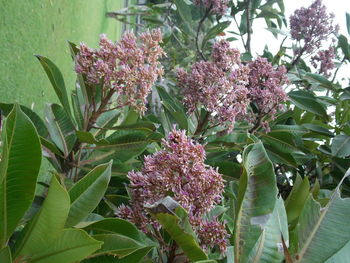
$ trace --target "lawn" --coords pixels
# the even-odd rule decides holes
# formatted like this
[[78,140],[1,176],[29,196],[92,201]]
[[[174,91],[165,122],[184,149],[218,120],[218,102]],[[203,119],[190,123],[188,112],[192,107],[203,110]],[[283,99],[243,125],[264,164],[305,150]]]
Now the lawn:
[[117,39],[121,32],[121,25],[114,20],[105,17],[106,11],[119,10],[123,6],[124,0],[11,0],[0,0],[0,39],[1,43],[0,54],[1,59],[0,68],[0,82],[1,102],[18,102],[34,108],[36,112],[42,114],[46,102],[57,101],[49,82],[34,54],[40,54],[48,57],[58,65],[64,76],[67,87],[74,87],[74,80],[73,66],[66,40],[72,41],[76,43],[84,42],[96,47],[100,33],[106,33],[112,39]]

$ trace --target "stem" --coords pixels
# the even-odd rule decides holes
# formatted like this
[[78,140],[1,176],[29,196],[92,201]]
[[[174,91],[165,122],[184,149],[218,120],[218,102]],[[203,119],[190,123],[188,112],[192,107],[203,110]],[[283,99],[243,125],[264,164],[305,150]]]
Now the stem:
[[87,129],[88,130],[90,130],[95,123],[98,117],[105,111],[105,107],[108,105],[109,101],[113,95],[114,94],[114,90],[112,88],[107,95],[108,96],[104,97],[97,111],[94,111],[90,118],[88,122]]
[[200,21],[198,25],[197,30],[195,42],[197,50],[202,59],[206,61],[207,60],[200,47],[199,46],[199,34],[201,30],[201,28],[205,20],[209,15],[212,8],[212,6],[210,6],[206,11],[204,15]]
[[287,69],[287,73],[295,66],[298,64],[305,50],[305,45],[301,50],[299,54],[292,62]]
[[344,57],[341,61],[339,67],[337,68],[331,81],[333,83],[335,80],[337,74],[340,68],[345,61],[346,59],[346,57]]
[[194,135],[199,135],[201,134],[203,129],[208,122],[209,120],[210,114],[211,113],[207,112],[203,120],[199,123],[195,132]]
[[[243,37],[241,33],[239,34],[244,48],[246,47],[246,44]],[[233,18],[239,32],[240,32],[239,28],[240,28],[237,21],[235,15]]]
[[247,53],[251,54],[251,35],[252,27],[250,15],[251,11],[251,0],[247,0],[246,11],[246,15],[247,33],[247,39],[245,47]]

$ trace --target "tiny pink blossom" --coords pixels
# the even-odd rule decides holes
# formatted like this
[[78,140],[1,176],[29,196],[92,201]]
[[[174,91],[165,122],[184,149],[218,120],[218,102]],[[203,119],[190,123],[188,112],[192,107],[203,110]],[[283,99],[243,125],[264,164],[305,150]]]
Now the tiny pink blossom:
[[[145,208],[145,206],[153,204],[165,197],[170,196],[182,206],[188,213],[191,224],[198,235],[202,245],[209,248],[218,245],[223,252],[226,248],[226,243],[227,233],[224,227],[216,220],[212,222],[203,221],[203,216],[221,201],[224,188],[224,181],[221,174],[211,167],[204,163],[206,156],[203,146],[197,143],[186,136],[184,131],[179,131],[174,129],[163,142],[163,149],[151,155],[145,157],[144,165],[141,171],[137,172],[133,171],[128,173],[128,177],[130,181],[129,187],[129,192],[131,197],[130,206],[120,206],[118,210],[117,215],[138,225],[143,231],[147,232],[147,225],[150,224],[156,227],[160,226],[152,219]],[[209,227],[210,224],[217,227]],[[210,230],[212,234],[205,232]]]

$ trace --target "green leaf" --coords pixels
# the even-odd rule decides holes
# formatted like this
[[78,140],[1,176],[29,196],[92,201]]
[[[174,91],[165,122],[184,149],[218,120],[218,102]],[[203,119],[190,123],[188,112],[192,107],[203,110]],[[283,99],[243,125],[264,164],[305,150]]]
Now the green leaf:
[[350,240],[346,245],[333,256],[324,263],[349,263],[350,255]]
[[135,225],[125,220],[117,218],[108,218],[95,222],[94,222],[83,228],[86,230],[91,230],[100,232],[105,233],[113,233],[123,235],[133,239],[142,242],[144,238],[140,235],[140,231],[135,227]]
[[71,206],[67,220],[66,225],[67,227],[74,226],[88,216],[97,206],[101,200],[104,195],[109,183],[111,175],[111,171],[112,161],[108,162],[110,163],[100,165],[96,167],[85,176],[69,190],[69,194],[71,202]]
[[149,207],[150,212],[154,218],[158,221],[171,237],[180,247],[187,256],[189,260],[194,261],[206,260],[208,259],[207,255],[203,252],[198,243],[195,237],[195,235],[188,220],[188,216],[184,209],[176,202],[170,197],[167,197],[160,200],[160,201]]
[[293,91],[288,94],[291,101],[298,107],[302,109],[313,113],[322,117],[327,120],[328,116],[326,111],[322,104],[318,102],[315,96],[311,93],[306,91],[299,90],[297,91]]
[[338,38],[338,44],[342,50],[345,56],[349,61],[350,58],[350,47],[348,43],[348,39],[343,35],[340,35]]
[[67,93],[64,81],[62,74],[59,69],[52,61],[45,57],[40,55],[36,55],[36,56],[41,64],[47,75],[62,105],[69,115],[71,114],[69,102]]
[[350,35],[350,14],[348,13],[346,13],[346,21],[348,34]]
[[0,246],[2,248],[31,204],[34,198],[36,183],[37,178],[41,163],[41,147],[38,135],[33,124],[27,116],[23,113],[18,105],[16,105],[6,119],[3,131],[3,147],[0,165]]
[[175,6],[176,4],[177,11],[179,14],[182,20],[182,26],[185,26],[186,33],[193,35],[194,35],[193,31],[192,18],[191,9],[189,5],[184,2],[186,1],[182,0],[174,0]]
[[[42,121],[41,117],[29,108],[23,105],[20,105],[21,110],[29,117],[35,126],[39,135],[43,137],[47,137],[48,135],[48,131],[43,120]],[[9,116],[8,115],[12,110],[15,104],[9,103],[11,104],[4,103],[0,103],[0,106],[1,114],[5,116]]]
[[350,155],[350,136],[341,134],[334,137],[332,143],[331,147],[332,155],[340,158],[344,158]]
[[306,123],[301,126],[303,126],[307,129],[316,133],[327,136],[332,137],[335,135],[327,129],[319,125],[308,123]]
[[216,25],[209,29],[203,40],[202,45],[202,49],[204,48],[206,44],[209,40],[214,38],[218,36],[221,33],[227,28],[230,26],[231,22],[230,20],[222,22],[216,24]]
[[64,188],[60,185],[55,176],[53,176],[52,179],[48,194],[42,206],[33,219],[29,222],[21,233],[16,243],[15,250],[15,257],[22,256],[32,256],[41,252],[44,248],[48,248],[61,235],[68,215],[70,202],[68,194]]
[[103,242],[101,249],[95,252],[93,256],[97,256],[106,254],[118,256],[120,258],[122,258],[131,254],[144,247],[144,245],[129,237],[117,234],[97,234],[92,237],[95,239]]
[[10,249],[8,246],[2,249],[0,249],[0,262],[3,263],[12,263],[12,258]]
[[237,263],[244,262],[249,262],[248,258],[251,252],[267,224],[269,219],[273,213],[277,199],[277,194],[276,179],[273,165],[269,159],[261,141],[247,146],[243,153],[243,161],[245,172],[241,177],[239,186],[238,203],[238,211],[235,230],[235,259]]
[[340,187],[342,183],[350,174],[350,170],[348,170],[346,174],[336,189],[334,193],[325,207],[321,208],[321,205],[313,199],[312,195],[310,195],[300,216],[298,225],[299,247],[299,251],[297,255],[298,260],[295,262],[305,263],[324,262],[335,254],[349,242],[350,236],[350,225],[347,220],[343,220],[350,214],[350,198],[341,199]]
[[289,133],[282,133],[282,136],[281,134],[273,133],[263,134],[265,133],[259,133],[265,142],[267,143],[273,148],[283,153],[301,153],[301,151],[295,146],[294,145],[293,139]]
[[332,82],[327,79],[327,78],[322,75],[314,73],[311,73],[309,72],[305,74],[304,79],[305,79],[311,84],[316,84],[319,86],[323,87],[327,89],[334,90],[334,87]]
[[282,198],[279,198],[276,203],[275,208],[273,214],[269,218],[267,223],[259,239],[251,253],[249,262],[256,263],[279,263],[284,259],[282,242],[281,235],[283,235],[284,242],[288,243],[289,238],[287,218],[283,200]]
[[51,245],[37,254],[27,261],[29,263],[56,263],[60,262],[69,263],[78,262],[85,258],[101,247],[102,243],[90,237],[85,231],[77,229],[65,229],[60,237],[54,241]]
[[154,132],[156,129],[156,128],[153,122],[147,121],[139,121],[133,124],[125,125],[114,126],[108,129],[112,130],[138,130],[150,133]]
[[166,90],[162,87],[157,86],[157,91],[162,101],[162,104],[166,110],[176,121],[179,125],[181,129],[183,129],[187,130],[188,128],[188,118],[182,105],[176,99],[171,97]]
[[305,203],[309,195],[310,189],[310,184],[308,179],[309,178],[305,176],[303,180],[299,174],[298,173],[294,182],[292,190],[286,200],[285,204],[287,213],[288,221],[289,224],[293,224],[293,228],[295,225],[296,221],[299,217],[303,209]]
[[73,122],[71,118],[61,106],[57,104],[51,104],[51,109],[55,119],[54,119],[63,135],[66,143],[68,152],[70,152],[72,149],[76,140],[75,130],[76,130]]
[[141,261],[150,251],[153,247],[145,247],[137,250],[133,253],[132,254],[125,257],[116,261],[116,263],[137,263],[141,262]]
[[68,156],[73,147],[76,140],[75,128],[73,122],[61,106],[57,104],[50,104],[52,105],[47,105],[46,110],[45,119],[47,123],[47,127],[50,135],[51,140],[52,140],[64,155],[66,157]]

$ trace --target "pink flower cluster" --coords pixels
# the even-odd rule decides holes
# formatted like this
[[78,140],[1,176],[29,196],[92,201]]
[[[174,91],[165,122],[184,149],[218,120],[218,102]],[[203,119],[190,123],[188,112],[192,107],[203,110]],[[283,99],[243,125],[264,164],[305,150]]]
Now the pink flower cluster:
[[249,69],[240,63],[240,52],[236,49],[232,49],[227,41],[223,40],[214,44],[212,54],[212,61],[201,61],[192,65],[189,74],[183,69],[178,69],[177,74],[178,82],[184,96],[184,103],[190,113],[194,112],[201,104],[211,115],[210,120],[213,125],[219,124],[226,126],[229,130],[233,128],[233,125],[236,119],[245,116],[247,112],[247,105],[249,104],[248,95],[248,90],[246,86],[248,82],[248,75]]
[[76,64],[75,69],[77,73],[84,74],[89,84],[103,84],[104,91],[115,91],[119,99],[118,104],[131,106],[136,108],[139,112],[144,113],[146,109],[145,105],[147,96],[150,92],[152,86],[159,76],[163,75],[163,70],[160,64],[159,59],[165,54],[163,50],[159,45],[162,41],[162,35],[160,29],[156,29],[149,32],[141,33],[139,43],[136,37],[132,32],[125,33],[120,41],[115,43],[109,40],[105,35],[101,35],[99,49],[93,49],[82,43],[76,58]]
[[308,53],[312,53],[320,47],[322,41],[327,39],[330,35],[337,32],[339,28],[338,24],[337,26],[333,25],[334,14],[328,14],[325,6],[323,5],[321,0],[316,0],[307,8],[303,8],[297,9],[294,13],[290,18],[291,35],[293,39],[299,41],[303,42],[301,47],[296,50],[296,54],[307,52]]
[[[230,48],[229,43],[223,40],[214,44],[212,54],[212,61],[201,61],[194,64],[188,73],[183,69],[179,69],[177,76],[179,85],[184,95],[184,103],[190,113],[195,112],[198,106],[203,106],[210,114],[210,121],[212,126],[221,125],[226,126],[229,132],[233,128],[234,122],[238,119],[246,119],[252,124],[264,117],[268,116],[273,117],[277,110],[282,109],[282,103],[287,100],[287,96],[282,87],[287,81],[286,70],[283,66],[275,68],[264,58],[259,57],[246,65],[240,64],[240,54],[238,50]],[[250,103],[254,104],[259,112],[249,112],[248,107]]]
[[131,197],[130,206],[121,206],[118,211],[117,216],[124,218],[138,225],[143,231],[147,232],[146,224],[151,224],[157,228],[157,225],[146,211],[145,206],[151,205],[165,197],[170,196],[184,208],[186,209],[189,215],[190,222],[197,233],[202,246],[211,247],[217,244],[223,252],[226,248],[226,242],[227,234],[224,225],[216,220],[209,222],[203,221],[202,217],[221,201],[224,188],[224,182],[221,175],[211,167],[203,163],[206,157],[204,147],[190,139],[186,136],[184,131],[179,131],[174,129],[163,142],[164,149],[152,155],[145,157],[144,166],[140,172],[131,171],[128,175],[130,182],[129,188]]
[[311,58],[311,62],[314,67],[317,68],[319,67],[319,73],[321,73],[328,77],[331,75],[329,71],[335,68],[335,64],[333,60],[334,60],[335,56],[335,51],[333,47],[329,47],[328,49],[324,50],[320,50],[316,55]]
[[[252,103],[254,103],[258,111],[259,112],[250,116],[253,123],[257,121],[256,119],[262,116],[269,116],[273,119],[275,114],[277,110],[281,110],[283,106],[283,102],[287,101],[287,96],[282,86],[288,82],[288,79],[286,73],[286,68],[282,66],[275,68],[268,62],[266,58],[257,57],[257,59],[248,63],[249,71],[249,83],[248,85],[249,93],[248,97]],[[268,131],[268,126],[265,122],[264,128]]]
[[228,0],[195,0],[195,4],[198,5],[203,5],[208,9],[210,8],[212,13],[215,14],[224,15],[226,12],[228,8]]

